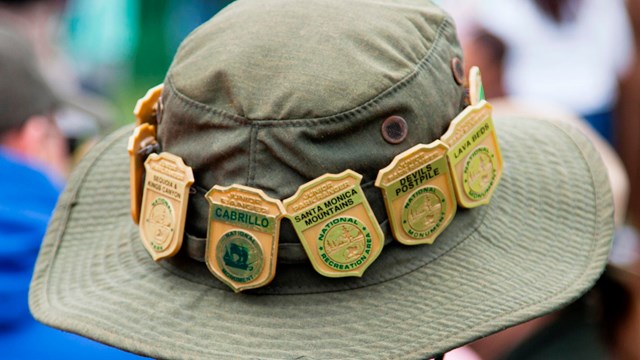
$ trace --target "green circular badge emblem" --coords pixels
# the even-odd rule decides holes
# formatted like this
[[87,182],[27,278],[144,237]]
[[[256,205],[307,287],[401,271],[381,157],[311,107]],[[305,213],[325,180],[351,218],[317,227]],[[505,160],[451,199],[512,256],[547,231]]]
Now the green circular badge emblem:
[[262,272],[263,266],[263,253],[259,242],[250,234],[244,231],[238,230],[232,230],[222,235],[216,247],[216,256],[219,267],[224,274],[235,282],[245,283],[254,279]]
[[467,195],[474,200],[479,200],[485,197],[492,187],[496,177],[496,171],[497,167],[495,157],[492,151],[486,147],[479,147],[472,152],[467,159],[463,170],[464,188]]
[[162,197],[157,197],[151,204],[151,208],[145,220],[151,239],[148,240],[153,248],[155,250],[159,252],[164,251],[170,243],[169,239],[171,238],[175,221],[173,207],[169,201]]
[[355,269],[364,264],[371,252],[371,247],[372,241],[370,232],[365,225],[356,218],[348,217],[339,217],[331,220],[324,225],[320,232],[318,248],[321,257],[326,264],[336,270],[346,271]]
[[404,205],[402,216],[402,226],[405,232],[410,236],[417,239],[425,238],[435,232],[441,225],[445,217],[447,206],[445,196],[439,188],[432,186],[428,186],[417,190],[410,195]]

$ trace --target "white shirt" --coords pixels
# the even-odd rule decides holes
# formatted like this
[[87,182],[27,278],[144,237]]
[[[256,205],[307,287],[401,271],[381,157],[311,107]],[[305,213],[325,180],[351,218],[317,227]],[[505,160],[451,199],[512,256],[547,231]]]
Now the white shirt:
[[525,101],[547,102],[566,107],[582,115],[611,109],[617,96],[618,79],[630,65],[633,52],[632,32],[623,0],[582,0],[576,18],[571,22],[558,24],[538,10],[532,0],[485,0],[477,3],[478,23],[504,41],[508,49],[505,64],[505,89],[510,96]]

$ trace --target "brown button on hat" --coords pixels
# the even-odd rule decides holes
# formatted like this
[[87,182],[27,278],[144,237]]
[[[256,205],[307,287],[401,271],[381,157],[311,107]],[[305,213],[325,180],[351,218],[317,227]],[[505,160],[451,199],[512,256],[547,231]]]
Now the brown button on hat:
[[[493,119],[504,162],[502,179],[489,203],[473,209],[460,209],[432,245],[404,245],[393,238],[382,192],[373,185],[380,170],[388,166],[396,156],[419,144],[430,144],[442,137],[455,117],[464,110],[464,89],[452,75],[451,60],[462,56],[451,19],[428,1],[238,0],[189,35],[179,49],[165,79],[158,122],[150,118],[164,159],[180,158],[194,173],[187,200],[149,202],[157,215],[151,237],[159,247],[177,231],[183,240],[176,255],[155,262],[140,238],[139,226],[131,219],[128,143],[133,127],[120,129],[96,146],[75,171],[57,207],[38,260],[30,295],[31,312],[42,322],[145,356],[172,358],[427,358],[561,307],[591,286],[604,267],[612,233],[612,202],[606,171],[594,148],[576,130],[551,122],[523,118]],[[171,178],[185,177],[168,162],[156,166],[157,179],[145,179],[145,192],[154,186],[173,199],[183,192],[171,189]],[[409,131],[400,143],[387,142],[381,131],[382,122],[393,115],[403,118]],[[246,290],[237,285],[272,275],[254,270],[272,261],[277,261],[272,282]],[[264,209],[259,200],[273,203],[296,200],[284,219]],[[416,205],[412,224],[421,229],[431,213]],[[183,229],[170,219],[184,203],[187,209]],[[243,197],[242,207],[215,192],[205,195],[213,189]],[[211,240],[218,223],[237,227]],[[477,160],[474,181],[482,185],[484,164]],[[333,276],[359,266],[358,261],[366,263],[354,276]],[[327,194],[333,194],[316,213],[309,209]],[[325,277],[315,270],[313,260],[330,269]],[[301,246],[299,234],[304,234],[308,247]],[[143,212],[139,222],[153,220]]]

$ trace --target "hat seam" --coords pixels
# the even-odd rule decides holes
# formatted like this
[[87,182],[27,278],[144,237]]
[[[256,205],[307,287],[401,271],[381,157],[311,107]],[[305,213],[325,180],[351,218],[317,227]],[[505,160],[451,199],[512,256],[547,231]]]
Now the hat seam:
[[257,140],[259,128],[253,125],[252,124],[250,131],[249,137],[250,145],[249,143],[250,149],[248,159],[249,163],[246,184],[248,186],[255,187],[256,165],[257,161],[256,158],[257,144]]
[[[112,134],[109,142],[103,142],[95,148],[96,151],[94,156],[84,158],[81,164],[89,164],[83,167],[78,166],[70,178],[76,180],[67,184],[65,192],[61,196],[54,212],[56,214],[61,214],[52,219],[50,227],[45,235],[46,239],[50,233],[55,234],[55,241],[48,250],[44,246],[41,250],[35,267],[46,266],[46,270],[44,274],[41,278],[34,278],[32,281],[37,284],[36,287],[40,296],[35,304],[36,298],[32,301],[31,291],[29,295],[29,302],[33,312],[41,310],[45,307],[50,308],[55,308],[51,303],[48,292],[52,268],[56,259],[59,248],[67,228],[67,225],[71,216],[72,209],[77,201],[79,192],[83,187],[85,179],[97,162],[120,138],[119,134],[122,132],[130,132],[130,126],[126,126]],[[46,311],[41,311],[38,315],[41,321],[46,322],[56,318],[63,320],[56,315]],[[46,264],[40,265],[40,261],[44,258],[43,252],[47,250],[52,254]]]
[[400,80],[363,103],[353,108],[332,115],[310,118],[284,119],[252,119],[227,112],[227,111],[215,108],[211,106],[192,99],[177,89],[173,81],[171,72],[168,74],[166,80],[168,86],[166,88],[174,94],[186,107],[198,109],[211,114],[218,115],[242,126],[275,127],[306,127],[310,125],[322,125],[328,123],[333,123],[345,118],[350,118],[355,117],[355,114],[368,110],[376,104],[393,95],[417,78],[419,74],[427,68],[427,65],[436,52],[440,48],[439,44],[445,40],[445,30],[452,30],[453,24],[449,18],[444,17],[442,22],[438,26],[434,40],[432,45],[427,52],[411,71]]

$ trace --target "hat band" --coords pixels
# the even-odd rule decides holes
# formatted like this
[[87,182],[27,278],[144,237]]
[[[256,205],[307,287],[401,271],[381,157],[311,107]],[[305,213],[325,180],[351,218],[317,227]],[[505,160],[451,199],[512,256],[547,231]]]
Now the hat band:
[[[277,258],[278,263],[291,264],[307,263],[309,259],[303,247],[293,229],[285,223],[282,223],[279,239]],[[205,253],[207,242],[207,237],[198,236],[185,230],[183,249],[185,254],[196,261],[205,262]],[[362,188],[368,201],[372,206],[372,208],[382,208],[384,201],[381,196],[380,190],[374,187],[372,183],[363,184]],[[204,195],[208,192],[204,188],[194,184],[191,188],[190,195],[191,193],[190,201],[194,200],[199,201],[204,200]],[[384,233],[389,233],[390,230],[388,220],[380,217],[387,216],[384,210],[375,212],[376,219],[377,218]],[[394,240],[390,237],[385,237],[385,245],[389,244]],[[283,243],[283,238],[286,239]]]
[[[297,264],[307,262],[309,259],[303,247],[300,243],[284,243],[280,242],[278,245],[277,262],[287,264]],[[184,236],[184,242],[183,247],[189,257],[200,262],[205,262],[205,254],[207,243],[207,238],[198,237],[190,234],[185,231]],[[385,238],[384,244],[387,245],[394,241],[390,238]],[[381,224],[383,231],[387,228],[386,224]]]
[[[158,153],[155,115],[161,111],[161,86],[151,90],[138,102],[135,112],[138,124],[129,140],[132,218],[139,226],[142,242],[155,261],[172,257],[183,247],[191,258],[205,262],[212,274],[236,291],[264,286],[274,278],[276,262],[297,263],[309,260],[317,272],[327,277],[361,276],[380,254],[384,245],[392,240],[384,234],[391,233],[395,239],[406,245],[432,244],[453,219],[458,206],[472,208],[489,202],[502,174],[502,161],[491,117],[491,107],[483,98],[479,70],[471,71],[471,104],[452,121],[448,130],[441,138],[427,145],[419,144],[397,155],[389,165],[379,171],[375,184],[382,192],[389,228],[383,231],[371,208],[368,198],[360,184],[363,176],[349,169],[337,174],[326,174],[300,186],[294,195],[282,201],[268,196],[261,190],[237,184],[225,187],[215,185],[203,196],[210,204],[207,237],[201,238],[185,232],[186,211],[190,195],[198,193],[191,168],[180,157],[167,152]],[[301,243],[279,243],[281,217],[288,217]]]

